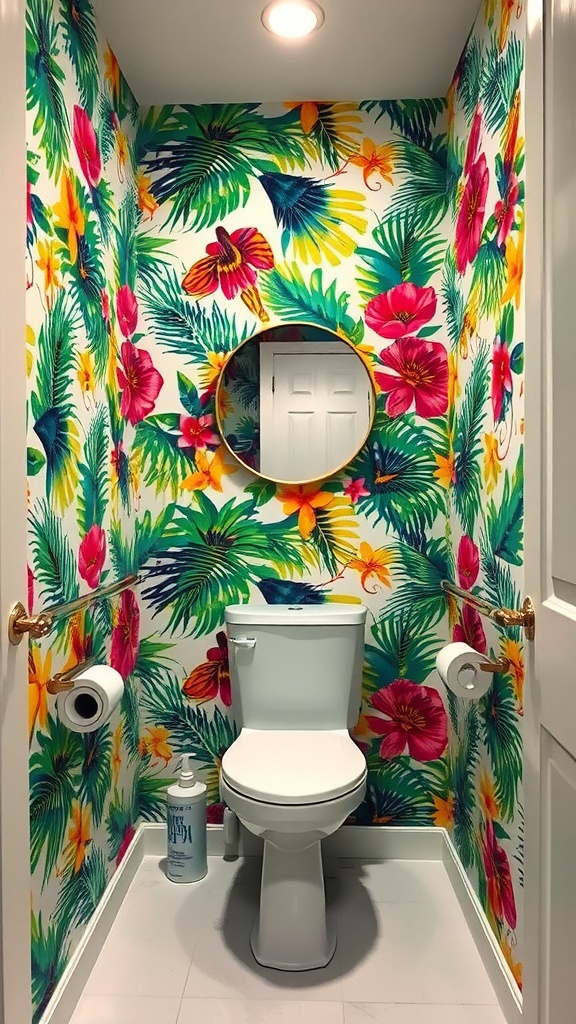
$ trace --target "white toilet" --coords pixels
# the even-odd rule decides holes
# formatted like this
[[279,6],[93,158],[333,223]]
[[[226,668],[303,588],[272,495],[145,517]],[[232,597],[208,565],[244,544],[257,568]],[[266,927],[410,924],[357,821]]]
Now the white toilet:
[[323,967],[333,958],[337,935],[327,919],[320,840],[335,831],[363,799],[366,787],[366,761],[347,731],[355,725],[359,716],[366,608],[355,604],[330,604],[318,606],[278,605],[232,605],[226,611],[234,715],[242,731],[222,759],[221,797],[249,830],[265,840],[259,913],[253,928],[251,943],[255,959],[264,966],[295,972]]

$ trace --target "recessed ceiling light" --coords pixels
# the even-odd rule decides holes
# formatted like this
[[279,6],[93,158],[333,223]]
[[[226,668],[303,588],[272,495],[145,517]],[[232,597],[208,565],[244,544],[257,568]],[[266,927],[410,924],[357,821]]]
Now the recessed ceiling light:
[[323,24],[324,18],[324,13],[320,6],[313,0],[275,0],[265,8],[262,14],[262,21],[265,27],[273,34],[288,39],[299,39],[311,34]]

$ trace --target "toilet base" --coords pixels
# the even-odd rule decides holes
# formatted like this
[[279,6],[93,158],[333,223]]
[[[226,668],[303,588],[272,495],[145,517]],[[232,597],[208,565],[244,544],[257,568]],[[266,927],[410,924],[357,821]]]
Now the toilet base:
[[[287,849],[265,839],[261,886],[260,909],[252,929],[251,946],[254,957],[263,966],[285,971],[304,971],[325,967],[334,955],[336,947],[336,929],[332,914],[327,913],[320,840],[314,841],[303,849],[288,842]],[[283,836],[284,841],[294,837]]]

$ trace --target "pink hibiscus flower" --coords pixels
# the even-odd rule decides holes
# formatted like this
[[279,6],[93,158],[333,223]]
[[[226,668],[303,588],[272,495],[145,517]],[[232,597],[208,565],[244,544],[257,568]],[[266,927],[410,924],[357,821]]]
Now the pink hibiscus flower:
[[468,140],[465,158],[464,169],[464,174],[469,175],[472,168],[478,157],[482,122],[481,107],[477,106],[475,112]]
[[374,375],[382,391],[389,394],[386,404],[386,412],[394,418],[406,412],[414,405],[417,414],[424,417],[440,416],[446,412],[448,404],[448,364],[446,350],[442,344],[428,341],[414,337],[406,337],[397,340],[379,355],[380,362],[392,370],[394,374],[375,372]]
[[367,496],[371,493],[365,486],[365,478],[358,478],[354,480],[350,478],[343,478],[344,492],[350,498],[352,503],[356,503],[360,497]]
[[463,193],[456,223],[456,233],[455,248],[457,269],[460,274],[464,273],[468,264],[473,262],[479,249],[484,220],[485,206],[489,183],[489,173],[485,157],[482,153],[471,168]]
[[132,589],[122,592],[118,621],[112,632],[112,636],[110,656],[110,664],[126,679],[133,671],[136,663],[139,645],[139,629],[140,615],[137,601]]
[[118,867],[127,853],[136,831],[133,824],[130,823],[126,825],[116,858],[116,866]]
[[479,572],[479,552],[478,548],[469,536],[463,535],[460,540],[458,548],[457,559],[457,566],[459,585],[464,589],[469,590],[477,580]]
[[447,717],[443,702],[437,690],[415,683],[408,679],[398,679],[370,697],[372,708],[381,713],[377,716],[366,716],[366,723],[375,734],[384,737],[380,746],[380,757],[389,758],[400,755],[407,749],[410,756],[422,762],[434,760],[441,756],[448,742]]
[[117,368],[117,377],[122,394],[121,405],[121,414],[133,425],[140,421],[154,409],[156,400],[164,383],[162,376],[153,366],[150,354],[127,341],[122,343],[121,349],[122,369]]
[[437,302],[435,291],[432,287],[423,288],[410,283],[403,283],[373,298],[366,307],[365,316],[367,325],[382,337],[395,339],[416,333],[433,318],[436,312]]
[[102,163],[96,135],[88,114],[82,107],[75,104],[73,114],[73,140],[83,174],[90,187],[95,188],[99,183],[102,172]]
[[495,918],[502,924],[505,920],[512,929],[516,928],[517,920],[517,915],[514,892],[509,863],[506,853],[497,841],[492,821],[488,820],[485,825],[485,833],[482,837],[482,853],[487,882],[488,898]]
[[504,417],[504,413],[506,393],[511,394],[513,389],[511,372],[510,355],[507,344],[497,338],[494,345],[492,359],[491,390],[492,409],[495,424],[501,422]]
[[183,448],[202,448],[219,444],[219,435],[213,430],[214,418],[211,414],[205,414],[198,417],[182,415],[180,417],[180,427],[181,435],[178,439],[178,447]]
[[479,613],[472,607],[466,604],[463,608],[462,613],[462,623],[455,623],[453,630],[453,641],[466,643],[475,650],[484,655],[487,651],[487,642]]
[[132,290],[128,284],[121,286],[116,295],[116,308],[118,321],[120,329],[125,338],[130,338],[134,333],[136,329],[138,317],[138,307],[137,300]]
[[103,529],[98,524],[93,524],[80,542],[78,561],[78,570],[81,578],[85,580],[91,589],[98,587],[106,555],[106,537]]
[[31,568],[27,565],[27,594],[28,612],[31,616],[33,612],[34,600],[34,586],[35,578]]
[[240,228],[229,234],[223,226],[219,225],[216,229],[217,242],[209,243],[206,247],[207,256],[194,263],[183,279],[182,287],[188,294],[201,298],[214,293],[220,286],[226,298],[233,299],[239,292],[242,299],[251,311],[263,321],[269,320],[269,316],[263,308],[256,285],[258,269],[269,270],[274,266],[274,258],[270,245],[261,233],[254,228]]
[[510,172],[507,189],[503,198],[496,203],[494,215],[498,224],[497,245],[503,246],[511,232],[515,217],[515,208],[518,202],[519,194],[519,185],[518,180],[514,172]]

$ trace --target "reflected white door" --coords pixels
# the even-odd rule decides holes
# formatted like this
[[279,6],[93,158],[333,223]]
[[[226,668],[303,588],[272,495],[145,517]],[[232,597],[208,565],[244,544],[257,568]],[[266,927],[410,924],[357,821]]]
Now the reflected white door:
[[526,562],[527,586],[536,602],[536,638],[529,665],[526,748],[526,883],[527,939],[525,1009],[526,1024],[569,1024],[576,1019],[576,398],[576,120],[574,102],[576,91],[576,0],[531,0],[528,20],[530,31],[527,54],[527,312],[528,316],[526,396]]
[[261,344],[261,375],[260,471],[263,475],[286,481],[316,480],[337,469],[352,457],[365,438],[370,424],[372,394],[367,369],[353,350],[345,351],[345,344],[336,342],[335,346],[316,342],[278,345]]

